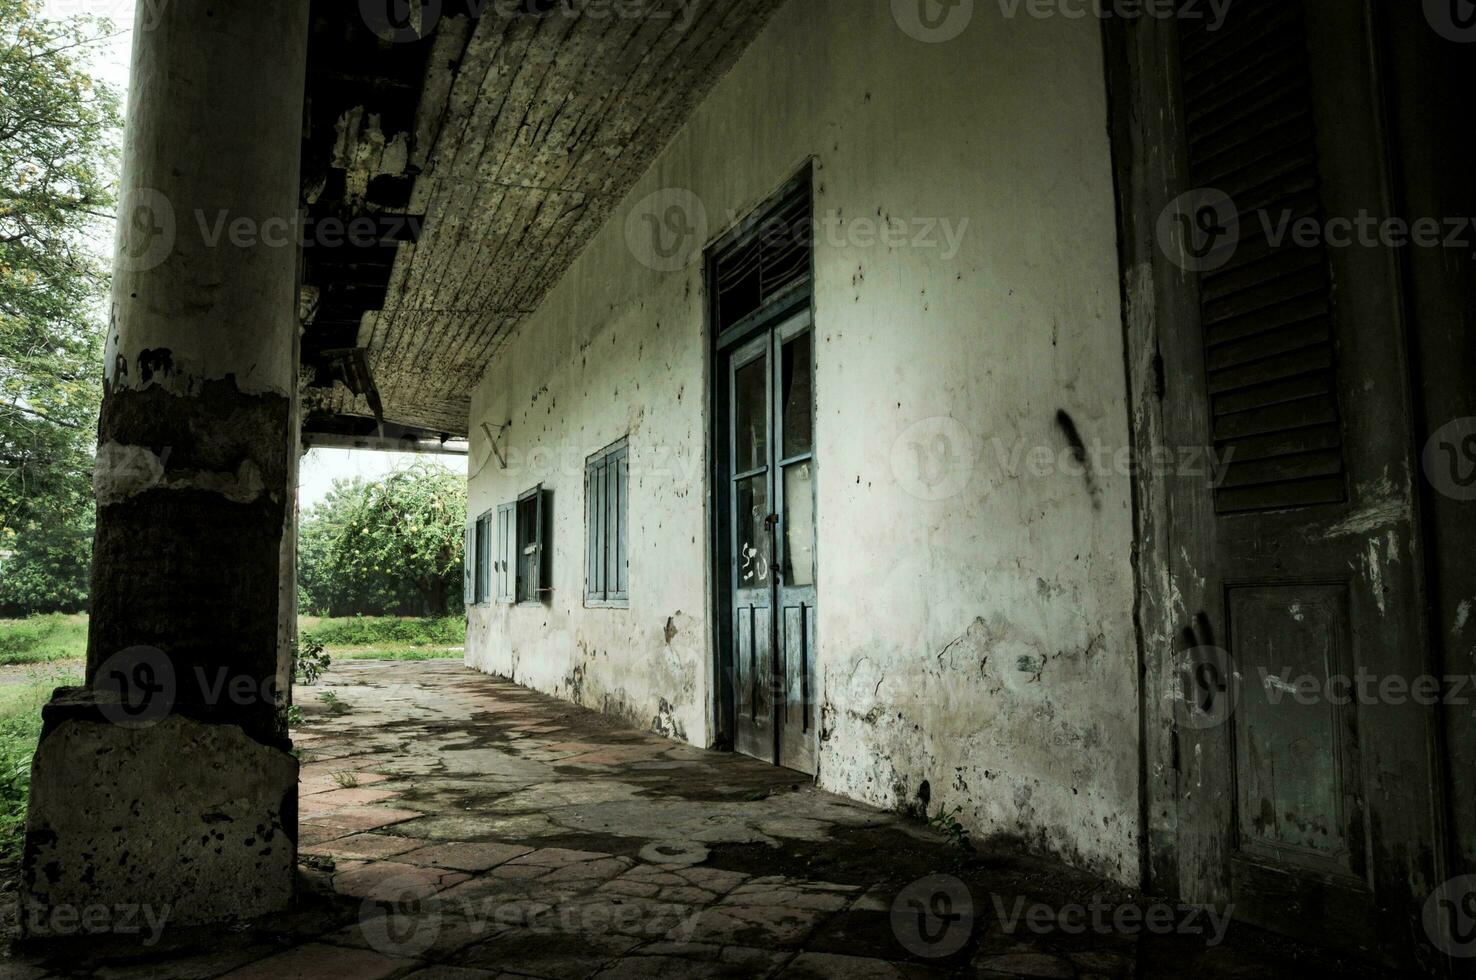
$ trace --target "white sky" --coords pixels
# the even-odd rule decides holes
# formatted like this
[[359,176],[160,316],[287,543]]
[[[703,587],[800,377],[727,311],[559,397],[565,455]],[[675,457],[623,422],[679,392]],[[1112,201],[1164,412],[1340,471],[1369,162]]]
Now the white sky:
[[[426,457],[406,454],[324,449],[313,449],[301,460],[299,504],[305,509],[322,500],[332,488],[333,480],[355,478],[376,479],[421,460],[430,459],[464,475],[468,471],[465,457]],[[123,92],[127,91],[136,0],[44,0],[43,11],[45,16],[59,19],[77,16],[98,16],[110,19],[117,33],[103,38],[89,48],[94,74]],[[110,246],[110,233],[100,245],[104,250]],[[155,6],[167,0],[145,0]]]
[[465,476],[467,470],[467,457],[407,454],[318,448],[310,451],[302,458],[299,480],[299,505],[303,511],[322,500],[331,489],[334,480],[360,477],[373,480],[420,461],[436,462]]

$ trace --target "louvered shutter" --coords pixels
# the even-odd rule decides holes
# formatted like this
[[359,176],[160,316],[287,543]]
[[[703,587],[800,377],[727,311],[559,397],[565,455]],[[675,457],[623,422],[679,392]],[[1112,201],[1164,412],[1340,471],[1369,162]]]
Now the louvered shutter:
[[468,606],[475,604],[474,582],[476,557],[475,550],[475,522],[468,522],[464,530],[464,604]]
[[738,323],[787,291],[810,278],[814,224],[809,181],[798,181],[751,229],[717,253],[713,263],[714,280],[717,296],[718,326],[720,330]]
[[[1225,477],[1214,493],[1218,513],[1290,508],[1345,500],[1345,464],[1337,398],[1334,323],[1326,244],[1309,247],[1293,242],[1289,229],[1302,218],[1323,219],[1305,30],[1300,0],[1237,0],[1219,30],[1208,30],[1205,19],[1179,18],[1181,64],[1190,174],[1195,187],[1222,191],[1233,201],[1240,216],[1240,241],[1230,262],[1200,275],[1200,300],[1212,434],[1220,459],[1231,453]],[[1273,232],[1285,230],[1286,236],[1275,245],[1267,223]]]
[[516,545],[515,522],[516,504],[504,504],[499,507],[497,513],[497,539],[496,562],[497,600],[502,603],[510,603],[514,601],[515,567],[514,552]]

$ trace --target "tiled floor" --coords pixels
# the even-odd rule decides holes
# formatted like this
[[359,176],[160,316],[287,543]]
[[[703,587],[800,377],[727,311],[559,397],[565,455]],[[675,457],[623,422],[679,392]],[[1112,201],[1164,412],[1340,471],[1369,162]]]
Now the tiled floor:
[[77,943],[20,951],[0,964],[0,979],[57,976],[192,978],[288,978],[693,977],[1059,977],[1300,976],[1312,971],[1360,972],[1321,954],[1234,924],[1223,936],[1208,916],[1107,886],[1047,863],[994,851],[971,858],[926,827],[816,790],[800,777],[736,756],[703,751],[623,728],[598,715],[473,672],[454,662],[398,663],[337,664],[317,687],[297,691],[306,719],[296,737],[304,759],[300,792],[301,907],[288,916],[228,928],[169,930],[153,945]]

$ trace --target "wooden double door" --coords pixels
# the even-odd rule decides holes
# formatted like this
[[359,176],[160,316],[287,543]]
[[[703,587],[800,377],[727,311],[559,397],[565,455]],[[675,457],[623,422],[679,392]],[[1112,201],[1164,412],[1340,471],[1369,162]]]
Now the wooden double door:
[[734,749],[747,755],[812,775],[816,772],[817,726],[815,647],[816,585],[816,457],[814,441],[814,345],[809,312],[799,312],[765,327],[720,354],[727,389],[725,486],[718,488],[728,534],[725,551],[731,675],[730,691]]

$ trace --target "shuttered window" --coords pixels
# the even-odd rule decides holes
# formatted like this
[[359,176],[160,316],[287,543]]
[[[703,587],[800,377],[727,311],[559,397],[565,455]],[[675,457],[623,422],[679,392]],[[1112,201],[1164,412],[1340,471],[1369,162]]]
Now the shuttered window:
[[546,545],[551,525],[552,493],[540,486],[522,495],[518,501],[499,506],[495,515],[489,513],[485,519],[489,565],[496,590],[496,601],[504,604],[541,602],[552,592],[550,550]]
[[1223,513],[1290,508],[1343,501],[1346,495],[1344,456],[1337,397],[1334,322],[1326,244],[1309,247],[1292,241],[1291,226],[1304,217],[1323,218],[1305,28],[1301,0],[1236,0],[1219,30],[1208,30],[1206,18],[1179,18],[1180,53],[1190,176],[1195,187],[1224,192],[1239,211],[1239,242],[1229,263],[1200,274],[1200,299],[1212,433],[1218,455],[1230,463],[1215,493],[1216,511]]
[[551,550],[546,545],[551,525],[551,493],[540,486],[522,495],[514,506],[512,525],[514,548],[510,563],[515,575],[513,586],[516,603],[541,603],[551,592]]
[[712,265],[719,331],[739,323],[768,304],[809,283],[811,276],[811,257],[814,229],[811,184],[808,173],[786,186],[772,203],[716,250]]
[[471,565],[473,569],[471,601],[478,605],[490,603],[491,595],[491,574],[492,556],[491,551],[492,515],[488,513],[477,519],[472,528],[470,536]]
[[627,552],[628,530],[629,455],[627,442],[623,440],[588,459],[586,467],[586,604],[594,606],[624,606],[628,604],[628,561]]
[[504,504],[498,508],[496,521],[497,533],[496,557],[495,561],[497,590],[497,601],[501,603],[512,603],[515,598],[514,582],[516,565],[513,557],[514,543],[516,539],[515,526],[515,516],[516,506],[512,504]]

